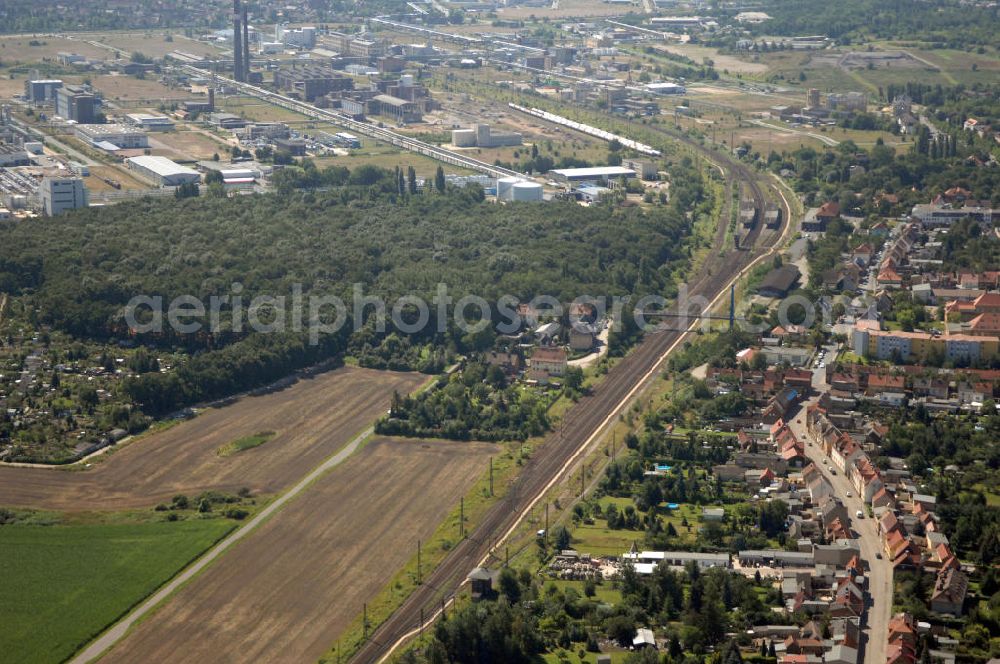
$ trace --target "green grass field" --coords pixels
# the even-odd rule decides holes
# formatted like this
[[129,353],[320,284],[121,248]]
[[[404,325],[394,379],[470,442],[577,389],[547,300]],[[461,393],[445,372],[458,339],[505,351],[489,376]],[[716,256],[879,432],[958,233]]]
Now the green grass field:
[[222,457],[228,457],[243,451],[257,447],[269,441],[276,433],[272,431],[264,431],[232,441],[221,447],[217,450],[217,454]]
[[[607,521],[603,518],[596,518],[593,525],[582,524],[572,529],[572,547],[582,553],[587,553],[593,556],[619,556],[628,550],[634,541],[638,541],[641,549],[642,531],[622,529],[614,530],[607,528]],[[700,525],[700,507],[684,504],[674,511],[663,509],[660,515],[666,529],[667,524],[672,524],[678,534],[677,543],[691,544],[696,541],[697,530]],[[613,504],[620,512],[628,505],[635,505],[630,498],[602,497],[600,503],[603,510]],[[690,530],[681,523],[683,518],[687,519]]]
[[9,663],[29,663],[62,662],[140,601],[148,596],[234,527],[231,520],[212,519],[136,524],[49,526],[11,525],[0,527],[0,626],[0,659]]

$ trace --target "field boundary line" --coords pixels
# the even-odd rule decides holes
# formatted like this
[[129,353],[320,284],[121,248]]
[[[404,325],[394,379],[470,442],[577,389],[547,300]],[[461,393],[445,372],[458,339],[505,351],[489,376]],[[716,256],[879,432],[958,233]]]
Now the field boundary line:
[[242,527],[234,531],[207,551],[191,565],[183,570],[166,584],[122,619],[115,623],[70,660],[70,664],[85,664],[96,660],[125,636],[131,627],[167,599],[177,590],[204,569],[233,545],[253,532],[287,503],[305,490],[322,475],[351,457],[364,441],[374,434],[374,426],[369,426],[335,454],[311,471],[290,489],[279,497]]

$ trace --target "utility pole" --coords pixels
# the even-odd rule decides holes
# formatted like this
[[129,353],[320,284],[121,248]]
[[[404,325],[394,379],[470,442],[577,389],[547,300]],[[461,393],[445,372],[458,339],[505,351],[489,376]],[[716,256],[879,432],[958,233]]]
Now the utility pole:
[[367,642],[368,636],[368,627],[367,606],[367,602],[363,606],[363,640]]
[[549,504],[547,501],[545,504],[545,535],[546,539],[548,538],[549,522]]
[[419,539],[417,541],[417,583],[419,586],[422,582],[421,571],[421,543]]
[[493,457],[491,456],[489,460],[489,495],[492,497],[494,494],[493,469]]
[[464,521],[464,496],[460,500],[460,536],[463,540],[465,536]]
[[584,464],[581,468],[581,477],[580,475],[581,482],[580,491],[580,495],[583,496],[585,492],[585,482],[586,468]]
[[[729,331],[732,332],[734,326],[735,312],[735,283],[730,288],[730,300],[729,323]],[[759,223],[763,223],[762,219]]]

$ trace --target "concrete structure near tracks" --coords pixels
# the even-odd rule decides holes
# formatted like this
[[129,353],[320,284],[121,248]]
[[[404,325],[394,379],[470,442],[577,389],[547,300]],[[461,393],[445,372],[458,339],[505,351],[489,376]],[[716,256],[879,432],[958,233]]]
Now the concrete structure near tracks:
[[452,130],[452,144],[457,147],[475,147],[488,148],[508,146],[517,146],[522,144],[522,135],[516,132],[502,131],[495,131],[487,124],[478,124],[473,128]]

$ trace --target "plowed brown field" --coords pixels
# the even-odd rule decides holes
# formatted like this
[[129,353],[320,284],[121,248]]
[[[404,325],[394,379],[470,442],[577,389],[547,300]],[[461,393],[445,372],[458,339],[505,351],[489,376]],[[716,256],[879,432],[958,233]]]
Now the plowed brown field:
[[102,664],[122,662],[194,663],[261,662],[315,662],[403,565],[413,556],[418,538],[426,541],[487,466],[488,455],[496,453],[496,446],[480,443],[377,439],[326,475],[187,585],[100,659]]
[[[246,486],[256,493],[275,493],[292,485],[367,427],[388,408],[394,390],[405,393],[421,385],[426,376],[346,367],[300,380],[290,387],[266,395],[243,397],[233,404],[209,410],[196,418],[127,445],[88,470],[0,467],[0,505],[71,511],[115,510],[145,507],[168,501],[176,494],[196,494],[207,489],[234,492]],[[218,448],[237,439],[267,430],[277,434],[264,445],[225,458],[217,455]]]

